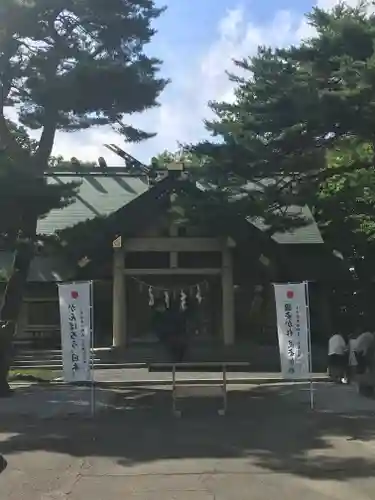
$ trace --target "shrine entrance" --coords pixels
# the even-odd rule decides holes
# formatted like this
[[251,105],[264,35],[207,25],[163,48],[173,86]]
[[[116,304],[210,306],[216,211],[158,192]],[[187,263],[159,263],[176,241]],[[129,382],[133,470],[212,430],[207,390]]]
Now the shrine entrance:
[[128,312],[127,324],[128,338],[128,343],[151,343],[159,340],[153,324],[153,316],[155,305],[159,303],[164,304],[167,309],[173,305],[185,313],[187,334],[189,341],[196,342],[220,339],[222,332],[221,309],[221,287],[220,278],[216,276],[193,275],[193,276],[148,276],[143,277],[133,276],[127,276],[127,299],[126,308]]
[[[230,239],[199,237],[141,237],[129,238],[123,243],[120,236],[113,244],[114,254],[113,281],[113,347],[124,347],[134,341],[155,342],[156,338],[151,326],[151,315],[153,302],[156,297],[165,301],[179,301],[182,308],[189,307],[189,332],[196,339],[221,339],[225,345],[231,345],[235,342],[233,269],[232,254],[235,243]],[[136,267],[140,262],[140,255],[147,256],[151,254],[161,257],[159,267]],[[197,257],[192,264],[189,256]],[[205,267],[197,267],[202,260]],[[164,262],[164,254],[170,257]],[[152,262],[157,262],[155,257]]]

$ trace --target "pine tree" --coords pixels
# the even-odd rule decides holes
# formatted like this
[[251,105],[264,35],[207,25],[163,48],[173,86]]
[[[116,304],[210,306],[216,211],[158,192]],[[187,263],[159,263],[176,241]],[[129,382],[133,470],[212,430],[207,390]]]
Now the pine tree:
[[306,188],[319,181],[325,166],[324,150],[325,144],[324,133],[320,131],[319,112],[315,104],[319,98],[310,77],[305,70],[296,66],[287,51],[261,47],[255,57],[235,62],[241,76],[229,75],[235,86],[235,99],[234,103],[214,102],[210,104],[216,118],[207,123],[207,128],[217,140],[204,142],[191,149],[205,158],[202,174],[211,195],[217,198],[219,206],[226,205],[226,210],[232,210],[246,217],[263,217],[271,232],[290,228],[305,222],[286,211],[287,206],[304,203]]
[[[13,276],[18,274],[20,266],[19,259],[28,252],[32,252],[37,242],[33,241],[33,247],[23,236],[21,230],[25,212],[32,212],[38,218],[47,214],[51,209],[64,207],[71,202],[75,195],[78,185],[77,183],[55,184],[48,184],[43,174],[37,176],[33,170],[29,168],[29,164],[20,164],[7,155],[7,149],[0,152],[0,245],[2,250],[13,251],[15,256],[12,276],[7,285],[8,296],[14,297],[16,293],[21,293],[22,289],[10,289],[18,283]],[[36,141],[31,140],[25,128],[8,121],[7,125],[17,145],[27,154],[33,154],[37,145]],[[4,378],[9,367],[10,359],[9,346],[11,342],[10,329],[5,329],[0,336],[1,367],[4,371]],[[3,312],[5,316],[12,313],[7,309],[13,304],[4,300],[3,307]],[[3,279],[7,279],[8,275],[2,275]],[[18,299],[22,301],[22,296]]]
[[[368,14],[364,4],[356,8],[341,5],[329,12],[315,8],[308,16],[308,20],[317,32],[312,38],[292,47],[275,49],[260,47],[256,56],[236,62],[239,75],[230,76],[235,85],[235,101],[231,103],[210,103],[216,119],[206,124],[208,129],[218,141],[207,141],[191,149],[205,156],[206,161],[201,173],[210,192],[231,209],[246,216],[254,217],[261,216],[269,226],[271,233],[305,223],[303,219],[291,216],[287,206],[309,204],[327,212],[320,214],[323,221],[331,217],[334,223],[333,197],[328,197],[329,187],[337,183],[337,179],[357,179],[359,188],[363,173],[375,168],[375,50],[375,14]],[[349,207],[368,218],[373,206],[367,197],[365,213],[362,198],[357,205],[352,202]],[[351,154],[345,154],[332,170],[332,154],[340,148],[342,153],[350,145]],[[357,148],[370,148],[371,154],[354,154]],[[337,204],[343,200],[336,196]]]
[[[163,12],[150,0],[39,0],[21,1],[17,0],[3,0],[0,6],[0,141],[3,148],[14,163],[28,169],[36,179],[40,179],[47,168],[54,142],[56,131],[75,131],[98,125],[108,125],[119,128],[126,140],[137,141],[153,135],[132,127],[123,122],[125,116],[135,112],[141,112],[157,104],[157,98],[168,81],[157,76],[160,61],[145,54],[144,47],[151,39],[154,33],[151,23]],[[14,333],[35,242],[38,211],[25,205],[21,215],[19,238],[24,242],[16,248],[13,271],[7,285],[1,310],[0,386],[0,393],[8,393],[7,374],[10,343]],[[41,130],[40,139],[31,152],[21,148],[10,129],[4,112],[10,105],[17,114],[19,123],[32,130]]]
[[[62,208],[67,205],[74,199],[79,183],[49,184],[44,176],[35,176],[32,170],[26,166],[17,164],[7,154],[5,149],[0,154],[0,248],[12,251],[18,243],[18,235],[21,224],[22,215],[25,210],[35,210],[39,218],[44,216],[52,209]],[[25,128],[8,121],[8,126],[17,142],[22,148],[31,153],[37,144],[29,136]]]

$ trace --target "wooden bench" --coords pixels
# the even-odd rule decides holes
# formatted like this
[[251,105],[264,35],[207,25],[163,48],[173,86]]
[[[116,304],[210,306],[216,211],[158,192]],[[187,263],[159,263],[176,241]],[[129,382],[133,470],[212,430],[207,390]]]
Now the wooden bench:
[[[238,367],[249,368],[249,363],[231,362],[208,362],[204,363],[190,362],[182,362],[180,363],[152,363],[152,370],[163,369],[170,369],[172,373],[172,409],[175,416],[180,417],[182,413],[178,408],[178,400],[193,397],[217,397],[222,399],[222,407],[218,411],[218,415],[223,416],[226,414],[228,405],[227,400],[227,375],[228,367]],[[211,369],[209,370],[222,373],[222,378],[220,382],[207,380],[204,384],[193,384],[177,378],[177,372],[189,372],[199,370],[199,368],[204,370]]]

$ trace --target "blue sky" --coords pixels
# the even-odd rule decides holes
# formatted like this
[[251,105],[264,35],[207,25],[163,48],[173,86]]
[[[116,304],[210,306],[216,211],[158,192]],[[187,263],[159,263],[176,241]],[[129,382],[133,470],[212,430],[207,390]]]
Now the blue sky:
[[[125,144],[121,136],[106,128],[95,128],[88,131],[71,134],[58,134],[54,151],[68,158],[75,156],[84,160],[94,160],[103,155],[111,165],[122,165],[121,161],[104,147],[105,142],[115,143],[146,163],[154,155],[166,149],[176,150],[178,142],[195,142],[207,136],[203,123],[203,119],[211,117],[207,104],[208,100],[230,100],[233,96],[233,88],[224,71],[233,69],[232,59],[254,54],[258,45],[286,45],[297,42],[311,33],[303,16],[315,5],[325,8],[332,8],[339,0],[157,0],[157,5],[167,5],[168,9],[156,22],[157,34],[147,48],[147,52],[163,60],[162,75],[171,78],[172,82],[165,90],[160,99],[161,106],[138,116],[130,117],[128,122],[147,130],[158,133],[156,137],[140,144]],[[351,5],[355,5],[358,0],[347,0]]]

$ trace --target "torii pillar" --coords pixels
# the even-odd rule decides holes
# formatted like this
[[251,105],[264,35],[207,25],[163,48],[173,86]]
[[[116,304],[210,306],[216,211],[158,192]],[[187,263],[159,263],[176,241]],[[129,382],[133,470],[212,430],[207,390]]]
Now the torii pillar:
[[113,339],[112,344],[114,348],[124,348],[126,345],[127,310],[126,309],[126,286],[124,270],[125,270],[125,254],[123,251],[121,235],[113,241],[113,321]]

